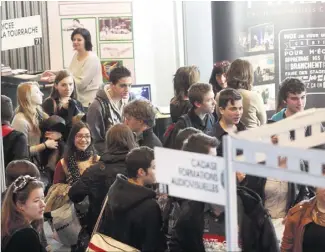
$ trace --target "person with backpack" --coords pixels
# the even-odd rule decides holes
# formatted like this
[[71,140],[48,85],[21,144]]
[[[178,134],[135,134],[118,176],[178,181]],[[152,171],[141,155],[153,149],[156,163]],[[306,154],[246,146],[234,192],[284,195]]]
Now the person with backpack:
[[87,114],[86,119],[91,131],[93,137],[94,143],[95,148],[99,155],[102,155],[105,151],[106,146],[105,143],[105,136],[107,131],[111,126],[122,122],[122,116],[123,110],[128,101],[133,98],[129,93],[132,83],[131,73],[126,67],[120,66],[112,70],[110,77],[111,84],[105,86],[97,92],[95,99],[89,107]]
[[196,128],[209,135],[213,135],[213,128],[215,123],[215,119],[213,115],[215,108],[216,103],[214,99],[214,95],[213,90],[211,84],[201,83],[196,83],[191,85],[188,91],[189,100],[193,107],[189,111],[188,113],[180,117],[173,128],[174,129],[167,129],[168,133],[166,132],[165,136],[164,147],[173,148],[175,141],[177,135],[180,130],[185,128],[192,127]]
[[165,251],[166,245],[162,230],[162,220],[160,208],[156,200],[156,193],[152,190],[146,187],[156,182],[155,177],[155,170],[154,151],[146,146],[136,148],[132,149],[125,159],[128,177],[118,173],[115,181],[108,191],[108,198],[100,228],[100,232],[118,241],[133,247],[142,252],[161,252]]
[[[198,252],[221,251],[225,251],[224,242],[226,240],[225,219],[224,207],[219,205],[211,204],[190,200],[182,200],[179,206],[172,231],[170,241],[168,245],[170,252],[182,252],[193,251]],[[239,245],[243,251],[257,252],[261,251],[266,252],[279,252],[279,247],[276,239],[276,235],[269,215],[264,207],[260,198],[256,193],[244,187],[237,186],[237,197],[238,203],[237,207],[238,215],[239,237]],[[220,143],[215,137],[211,137],[202,133],[198,133],[190,136],[184,143],[182,150],[185,151],[210,155],[215,156],[217,147]]]
[[2,133],[3,141],[4,163],[5,168],[10,162],[14,160],[29,159],[29,153],[27,141],[27,137],[23,133],[13,129],[10,123],[13,117],[13,107],[11,99],[5,95],[1,95],[1,113]]
[[[180,207],[184,199],[179,198],[170,196],[165,195],[167,194],[161,194],[158,199],[158,203],[160,206],[162,211],[163,227],[163,231],[165,235],[167,244],[167,247],[169,243],[172,233],[172,231],[176,223],[180,213]],[[174,148],[178,150],[181,150],[183,146],[185,140],[189,138],[192,134],[200,133],[200,130],[196,129],[192,127],[190,127],[179,131],[175,141],[175,145]],[[163,186],[168,187],[165,185],[161,185]]]

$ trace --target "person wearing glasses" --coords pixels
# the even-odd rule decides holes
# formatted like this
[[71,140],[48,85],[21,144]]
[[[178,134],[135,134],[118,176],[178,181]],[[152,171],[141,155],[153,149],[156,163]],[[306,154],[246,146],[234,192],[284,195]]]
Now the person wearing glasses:
[[81,121],[76,123],[72,128],[66,144],[66,149],[62,159],[58,162],[55,171],[53,184],[62,183],[71,185],[76,182],[87,168],[96,163],[97,163],[100,157],[95,153],[92,142],[92,138],[90,130],[88,125]]
[[90,128],[94,142],[94,146],[99,155],[101,155],[106,151],[105,137],[107,130],[113,125],[123,122],[122,117],[123,110],[125,106],[128,102],[134,98],[129,92],[132,84],[131,72],[127,68],[120,66],[112,70],[110,77],[111,84],[106,86],[98,91],[95,99],[90,106],[88,110],[86,118]]
[[46,252],[46,249],[42,245],[40,240],[39,233],[43,226],[43,215],[45,207],[44,198],[44,184],[36,178],[28,175],[24,176],[19,176],[9,187],[7,191],[2,205],[1,222],[1,251],[4,252],[30,251],[37,252]]
[[219,62],[216,62],[213,67],[210,78],[209,83],[213,86],[213,90],[215,95],[222,90],[222,89],[227,88],[226,74],[229,69],[230,65],[230,62],[228,61],[223,61]]

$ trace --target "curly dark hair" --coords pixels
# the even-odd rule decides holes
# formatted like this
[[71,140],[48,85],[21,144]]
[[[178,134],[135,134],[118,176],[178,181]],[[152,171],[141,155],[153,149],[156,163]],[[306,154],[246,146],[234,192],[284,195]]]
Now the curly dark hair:
[[280,84],[280,88],[278,93],[277,106],[277,111],[279,111],[284,107],[284,103],[283,103],[288,97],[289,93],[294,94],[301,94],[302,92],[306,92],[306,88],[305,85],[300,79],[296,78],[287,78]]
[[124,115],[132,116],[133,117],[138,120],[142,120],[147,126],[151,128],[154,127],[155,123],[156,112],[154,106],[149,102],[151,101],[141,99],[137,99],[130,102],[125,106],[123,111]]

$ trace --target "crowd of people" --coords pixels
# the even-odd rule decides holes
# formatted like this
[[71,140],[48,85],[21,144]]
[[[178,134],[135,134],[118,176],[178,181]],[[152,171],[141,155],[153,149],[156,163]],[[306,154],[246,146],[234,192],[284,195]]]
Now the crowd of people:
[[[7,189],[2,195],[1,236],[1,250],[6,252],[29,251],[51,251],[44,233],[44,221],[49,223],[58,241],[71,247],[71,251],[85,251],[88,246],[94,246],[91,240],[93,234],[99,233],[125,245],[133,247],[135,251],[167,251],[171,252],[190,251],[197,252],[226,251],[223,247],[225,239],[225,214],[222,206],[168,196],[156,182],[154,147],[162,147],[215,156],[223,156],[222,141],[224,135],[258,127],[264,124],[282,120],[304,110],[306,102],[306,87],[300,79],[286,78],[280,85],[277,111],[268,121],[262,98],[252,90],[254,75],[252,65],[246,60],[237,59],[232,62],[224,61],[216,63],[213,68],[209,84],[200,82],[200,72],[196,66],[185,66],[178,69],[174,76],[174,96],[170,101],[170,111],[172,123],[166,130],[163,139],[159,139],[154,131],[156,112],[151,102],[143,99],[135,99],[130,90],[132,83],[131,72],[122,65],[113,69],[110,76],[110,84],[101,87],[95,82],[98,66],[91,53],[90,34],[77,27],[71,37],[77,52],[69,69],[45,73],[55,81],[50,96],[44,99],[37,82],[28,82],[20,84],[17,89],[18,107],[14,110],[10,98],[1,95],[1,118],[6,180]],[[239,245],[244,252],[325,252],[325,188],[314,188],[269,178],[263,178],[237,173]],[[86,75],[76,70],[83,61],[82,69],[89,67]],[[286,160],[280,160],[279,169],[287,166]],[[309,169],[308,164],[301,161],[301,170]],[[311,132],[307,126],[305,134],[310,136]],[[271,139],[276,145],[276,135]]]

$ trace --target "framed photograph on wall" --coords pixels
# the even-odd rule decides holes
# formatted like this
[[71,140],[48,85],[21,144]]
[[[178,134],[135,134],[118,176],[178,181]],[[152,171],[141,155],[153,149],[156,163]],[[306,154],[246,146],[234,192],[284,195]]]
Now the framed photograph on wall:
[[110,41],[108,40],[116,41],[121,40],[119,41],[128,40],[133,40],[133,24],[132,17],[130,16],[125,17],[121,16],[117,17],[102,17],[98,18],[98,28],[99,40],[102,41]]
[[84,17],[73,17],[69,18],[61,18],[61,28],[62,46],[63,66],[64,68],[68,68],[75,52],[73,48],[72,42],[71,39],[71,35],[74,30],[78,28],[84,28],[88,30],[90,32],[92,44],[93,45],[92,52],[93,50],[96,54],[97,52],[97,35],[96,22],[96,18]]
[[133,59],[134,57],[134,52],[133,43],[131,42],[127,43],[121,42],[112,42],[110,43],[101,43],[100,46],[100,58],[103,59],[113,59],[111,58],[120,59]]

